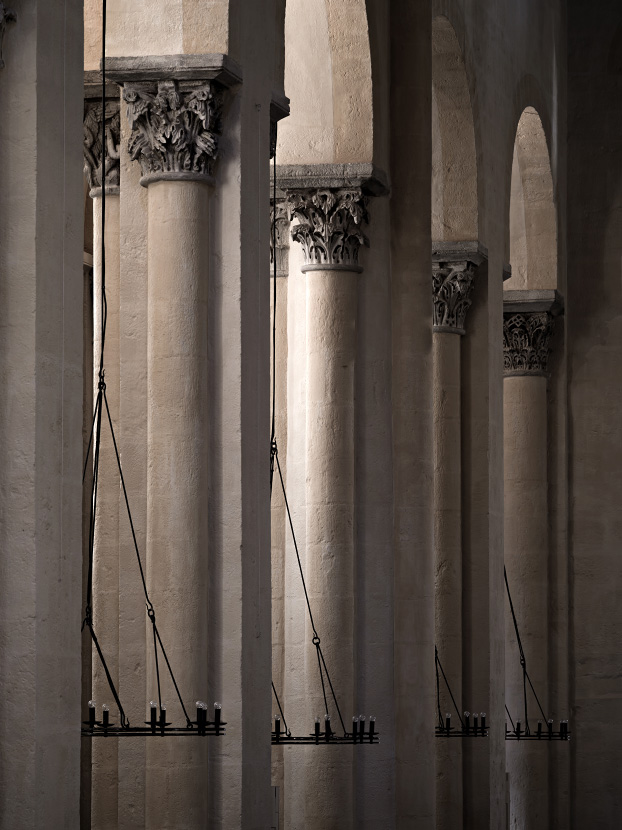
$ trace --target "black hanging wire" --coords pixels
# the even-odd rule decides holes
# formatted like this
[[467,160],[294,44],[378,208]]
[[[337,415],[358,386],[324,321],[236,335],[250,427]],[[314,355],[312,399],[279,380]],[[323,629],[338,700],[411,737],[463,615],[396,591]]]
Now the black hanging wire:
[[[344,738],[348,734],[321,647],[321,641],[315,626],[292,518],[283,477],[278,456],[275,419],[276,409],[276,318],[277,296],[277,269],[276,194],[277,190],[276,153],[275,148],[273,158],[273,218],[272,225],[273,297],[272,346],[272,408],[270,450],[270,495],[272,493],[275,465],[278,472],[280,482],[302,583],[307,607],[313,633],[312,642],[316,649],[317,660],[325,708],[325,715],[329,719],[329,707],[325,679],[328,683],[331,695],[343,730]],[[291,735],[286,722],[281,704],[273,682],[272,688],[283,722],[286,734]]]
[[[525,729],[525,735],[530,736],[530,729],[528,717],[527,683],[529,684],[541,713],[546,722],[548,717],[545,714],[535,689],[529,676],[526,665],[526,660],[521,640],[515,612],[510,592],[506,569],[504,565],[504,575],[507,594],[519,651],[519,659],[522,670],[523,680],[523,693],[524,707]],[[513,729],[515,729],[514,723],[506,704],[506,711],[512,724]]]
[[119,710],[122,731],[130,730],[130,723],[124,711],[115,685],[94,629],[92,608],[93,590],[93,571],[98,487],[102,421],[104,406],[111,434],[135,551],[139,567],[145,598],[147,614],[152,624],[153,640],[159,704],[162,710],[160,673],[158,655],[158,645],[163,656],[185,717],[187,729],[194,729],[194,724],[190,719],[157,627],[154,607],[149,597],[117,444],[106,392],[104,360],[107,320],[105,225],[106,217],[106,152],[107,148],[106,131],[106,44],[107,0],[102,0],[102,86],[101,177],[101,344],[98,377],[98,391],[83,473],[84,484],[90,453],[93,448],[93,478],[91,494],[89,532],[89,561],[86,606],[82,629],[87,627],[100,659],[112,694]]
[[438,653],[437,647],[435,644],[435,661],[436,677],[437,699],[437,704],[438,724],[440,729],[445,729],[445,722],[442,713],[440,697],[440,687],[439,668],[446,686],[452,701],[453,705],[462,727],[464,727],[464,723],[461,716],[452,691],[442,666]]

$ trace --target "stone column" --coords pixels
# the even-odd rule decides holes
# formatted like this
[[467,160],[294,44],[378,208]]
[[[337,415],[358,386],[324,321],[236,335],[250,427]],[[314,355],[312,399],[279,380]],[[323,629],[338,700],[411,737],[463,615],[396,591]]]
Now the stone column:
[[[210,187],[219,134],[221,94],[214,82],[199,79],[125,83],[123,96],[128,108],[130,155],[142,164],[142,184],[148,188],[148,387],[147,580],[158,628],[189,714],[192,718],[196,700],[207,696],[207,477],[208,473],[207,322]],[[185,828],[204,828],[207,822],[207,741],[166,741],[147,744],[145,825],[149,828],[174,828],[183,814]],[[185,718],[160,652],[159,659],[162,698],[170,721],[184,726]],[[149,650],[148,697],[158,699],[153,650]],[[147,643],[154,641],[148,622]]]
[[[77,827],[79,822],[80,724],[86,712],[81,707],[82,531],[82,421],[83,223],[84,199],[81,128],[83,117],[83,4],[77,0],[55,3],[33,0],[13,5],[20,17],[7,27],[0,78],[0,380],[2,395],[0,418],[0,824],[2,830]],[[0,49],[7,8],[0,2]]]
[[[288,346],[287,332],[288,320],[287,308],[288,300],[289,244],[290,222],[284,198],[277,197],[276,203],[271,199],[271,233],[270,284],[271,318],[275,313],[273,302],[276,291],[276,341],[274,346],[276,355],[275,372],[276,383],[274,404],[275,412],[275,435],[277,442],[281,471],[286,481],[287,435],[287,380]],[[285,572],[286,546],[289,530],[283,494],[278,472],[275,467],[271,500],[272,617],[272,679],[282,704],[284,705],[285,638]],[[284,787],[283,748],[274,747],[272,751],[272,784],[279,787],[280,815],[284,813],[283,807]],[[276,286],[273,285],[275,257],[276,261]],[[276,227],[276,240],[271,236],[274,222]],[[278,713],[277,702],[273,699],[273,712]],[[271,373],[273,364],[271,359]]]
[[[351,728],[354,705],[354,579],[355,556],[354,515],[355,470],[354,443],[357,288],[359,275],[358,250],[367,241],[360,228],[366,217],[365,199],[360,188],[322,190],[304,190],[289,195],[290,211],[298,223],[292,228],[292,238],[303,245],[305,260],[302,270],[306,275],[307,388],[306,447],[306,577],[311,605],[322,647],[347,730]],[[342,747],[329,754],[308,751],[305,766],[304,824],[295,825],[313,830],[346,830],[352,827],[353,771],[352,748]],[[324,715],[316,649],[311,645],[312,629],[307,621],[307,643],[304,662],[307,696],[313,708],[303,729],[312,727],[311,714]],[[343,732],[333,702],[329,700],[332,729]]]
[[[433,248],[433,299],[434,303],[433,356],[434,462],[435,598],[435,636],[440,658],[458,706],[462,708],[462,528],[461,487],[461,336],[465,334],[465,323],[477,266],[485,256],[477,243],[462,243],[436,243]],[[446,830],[460,826],[462,822],[462,742],[438,738],[436,742],[436,777],[437,827]],[[451,711],[453,723],[459,722],[441,678],[441,702],[443,713]]]
[[[549,557],[547,453],[547,360],[554,313],[560,308],[554,291],[506,291],[504,305],[504,560],[529,674],[545,712],[548,717],[548,577]],[[545,830],[549,827],[548,782],[549,746],[534,742],[506,742],[506,760],[509,776],[511,825],[529,830]],[[506,704],[515,722],[519,720],[525,730],[523,683],[517,643],[509,605],[506,601],[506,641],[505,646]],[[529,725],[533,731],[542,717],[532,694],[528,688]]]
[[[107,86],[105,112],[103,116],[100,73],[87,73],[85,83],[84,144],[84,168],[93,201],[93,398],[97,398],[102,340],[102,161],[103,155],[102,132],[102,116],[105,120],[106,157],[103,182],[106,192],[105,242],[107,314],[104,363],[106,389],[113,426],[118,430],[119,402],[119,296],[120,289],[119,174],[120,112],[119,90],[115,85]],[[119,608],[119,476],[110,428],[104,410],[102,420],[93,570],[93,615],[94,627],[115,684],[119,689],[119,645],[118,630]],[[92,747],[92,783],[91,820],[93,828],[105,828],[117,825],[118,745],[116,741],[94,741]],[[92,653],[92,696],[100,712],[102,704],[107,703],[112,707],[114,721],[118,720],[118,714],[114,713],[114,702],[101,661],[93,646]]]

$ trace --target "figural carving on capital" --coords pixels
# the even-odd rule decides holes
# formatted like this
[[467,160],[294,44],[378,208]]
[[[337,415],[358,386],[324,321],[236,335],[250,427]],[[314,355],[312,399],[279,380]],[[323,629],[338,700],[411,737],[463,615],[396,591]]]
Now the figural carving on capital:
[[305,261],[305,269],[322,268],[338,268],[346,270],[361,271],[358,261],[360,245],[369,245],[368,240],[361,228],[363,224],[368,221],[367,200],[360,188],[305,190],[289,192],[287,198],[288,207],[291,218],[299,221],[291,230],[291,238],[303,246]]
[[[84,125],[84,170],[91,192],[102,187],[102,101],[90,99],[85,102]],[[106,188],[118,188],[120,183],[120,104],[119,99],[105,101],[105,122],[106,156],[104,178]]]
[[521,375],[546,375],[548,359],[550,338],[553,331],[553,316],[548,312],[535,312],[531,313],[504,313],[503,330],[504,376]]
[[461,335],[465,334],[465,326],[466,314],[472,302],[471,298],[476,267],[473,262],[465,260],[460,262],[445,263],[441,262],[433,262],[432,270],[433,292],[433,321],[434,331],[455,333]]
[[290,220],[286,204],[284,199],[277,199],[275,203],[271,198],[270,215],[271,220],[270,247],[270,257],[271,275],[273,272],[275,251],[276,249],[276,268],[278,277],[285,277],[288,275],[289,265],[288,259],[289,255],[289,232]]
[[16,13],[8,9],[1,0],[0,1],[0,69],[4,68],[5,64],[2,53],[4,37],[7,23],[16,22],[17,18]]
[[140,162],[144,179],[148,181],[160,178],[201,179],[207,180],[211,178],[217,153],[221,126],[222,94],[213,82],[164,80],[157,82],[125,83],[123,96],[126,103],[129,123],[131,130],[128,147],[131,158]]

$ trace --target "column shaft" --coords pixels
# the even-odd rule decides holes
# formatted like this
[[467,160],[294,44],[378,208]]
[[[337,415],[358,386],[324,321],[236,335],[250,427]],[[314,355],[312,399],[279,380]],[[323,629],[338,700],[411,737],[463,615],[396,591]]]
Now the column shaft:
[[[119,510],[120,480],[110,428],[104,406],[102,413],[93,568],[93,616],[94,628],[117,690],[119,686],[119,644],[118,629],[119,607]],[[106,198],[106,224],[105,228],[107,313],[105,347],[105,373],[106,391],[114,428],[118,430],[119,412],[119,295],[120,283],[119,194],[107,193]],[[97,830],[116,826],[118,821],[116,792],[118,784],[118,741],[92,741],[92,784],[91,823]],[[101,238],[102,197],[97,194],[93,200],[94,273],[93,278],[93,392],[95,401],[98,393],[102,329],[102,273]],[[97,717],[101,718],[101,704],[108,703],[111,711],[111,720],[118,723],[119,717],[100,658],[93,646],[92,653],[92,697],[97,705]]]
[[[433,336],[434,476],[435,582],[435,636],[440,658],[458,706],[462,708],[462,548],[461,483],[461,374],[460,365],[461,339],[459,333],[435,332]],[[438,830],[452,830],[462,825],[462,749],[460,740],[436,739],[437,825]],[[441,677],[441,697],[442,713],[451,712],[453,724],[458,725],[458,719]]]
[[[504,555],[508,579],[529,673],[545,711],[548,705],[547,660],[548,505],[547,496],[547,382],[544,376],[505,377],[504,384]],[[507,769],[510,777],[511,826],[532,830],[545,830],[548,826],[548,747],[536,742],[506,742]],[[520,720],[524,729],[523,679],[518,660],[518,648],[509,606],[506,602],[506,703],[515,721]],[[534,698],[528,688],[530,727],[534,730],[540,715]]]
[[[207,325],[209,189],[204,182],[159,181],[148,185],[148,263],[149,285],[148,310],[148,398],[147,564],[149,592],[156,611],[157,624],[180,690],[191,715],[196,700],[207,694],[207,461],[208,433],[207,384]],[[184,815],[184,828],[205,828],[207,821],[207,742],[206,741],[151,741],[147,747],[146,826],[159,830],[179,828],[179,817]],[[161,655],[159,660],[163,702],[168,706],[168,720],[184,725],[185,720]],[[154,661],[151,653],[148,686],[150,698],[157,699]],[[148,621],[147,642],[152,643],[151,625]]]
[[[287,535],[289,531],[283,494],[278,472],[275,468],[271,504],[271,548],[272,570],[272,679],[283,706],[284,704],[285,644],[285,560]],[[283,277],[276,277],[276,369],[275,432],[278,445],[279,461],[284,480],[286,480],[287,434],[287,321],[288,281]],[[272,752],[272,784],[280,788],[280,815],[283,815],[283,790],[284,786],[283,749],[275,747]],[[278,713],[278,706],[273,699],[273,713]]]
[[[347,729],[351,728],[353,709],[354,667],[353,633],[354,617],[354,377],[356,346],[357,274],[348,270],[311,270],[307,274],[307,413],[306,421],[307,519],[307,576],[310,599],[324,654]],[[309,830],[346,830],[352,826],[353,769],[351,748],[343,747],[329,755],[309,752],[306,769],[305,820]],[[315,703],[317,714],[323,716],[324,710],[315,648],[307,644],[305,666],[308,694]],[[332,729],[342,731],[334,705],[329,699]],[[312,630],[307,624],[307,642],[311,640]]]

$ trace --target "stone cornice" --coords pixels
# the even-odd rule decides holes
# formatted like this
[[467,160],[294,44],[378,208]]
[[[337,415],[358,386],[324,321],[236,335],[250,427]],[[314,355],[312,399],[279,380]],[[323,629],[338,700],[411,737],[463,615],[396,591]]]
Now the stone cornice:
[[432,250],[433,316],[433,330],[438,333],[449,333],[464,335],[466,314],[471,304],[471,297],[477,267],[487,259],[487,249],[477,241],[442,241],[433,243]]
[[445,263],[456,264],[467,261],[476,267],[488,259],[488,252],[486,247],[476,240],[458,241],[433,241],[432,246],[432,259],[434,263]]
[[217,53],[209,54],[121,57],[107,57],[106,62],[106,78],[120,84],[151,81],[156,82],[163,80],[190,81],[188,80],[214,81],[226,88],[232,87],[242,82],[242,71],[240,66],[227,55]]
[[503,305],[504,313],[510,313],[523,312],[527,313],[540,312],[550,312],[553,316],[557,316],[563,312],[564,303],[562,295],[558,291],[550,289],[523,289],[521,290],[504,290],[503,295]]
[[[102,186],[102,94],[100,73],[85,73],[85,93],[83,135],[84,163],[84,171],[88,181],[92,198],[100,195]],[[120,175],[120,101],[118,88],[113,85],[106,85],[105,115],[106,149],[105,181],[106,193],[119,193]]]
[[[371,163],[344,163],[342,164],[277,165],[276,170],[278,195],[283,196],[294,191],[349,189],[360,189],[365,196],[381,196],[389,194],[389,183],[386,173]],[[271,181],[273,175],[271,169]]]
[[333,188],[321,189],[295,190],[287,194],[287,206],[290,217],[299,221],[292,227],[291,234],[293,240],[301,243],[306,258],[302,271],[321,270],[343,270],[361,272],[362,268],[358,265],[358,255],[361,244],[368,245],[368,239],[362,231],[362,224],[368,221],[367,199],[361,188]]
[[0,69],[4,68],[5,64],[2,53],[3,42],[7,23],[16,22],[17,18],[16,13],[7,8],[1,0],[0,1]]

